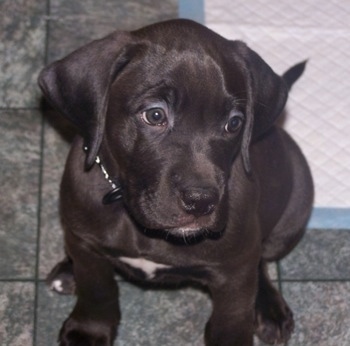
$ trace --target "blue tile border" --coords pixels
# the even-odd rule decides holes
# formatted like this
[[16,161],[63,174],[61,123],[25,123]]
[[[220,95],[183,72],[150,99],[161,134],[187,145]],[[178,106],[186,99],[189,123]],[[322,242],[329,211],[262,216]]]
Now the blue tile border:
[[318,207],[314,207],[311,217],[308,224],[308,228],[333,229],[350,229],[350,208],[334,208]]
[[197,22],[204,24],[205,20],[204,9],[204,0],[178,0],[179,16],[180,18],[184,18],[191,19]]

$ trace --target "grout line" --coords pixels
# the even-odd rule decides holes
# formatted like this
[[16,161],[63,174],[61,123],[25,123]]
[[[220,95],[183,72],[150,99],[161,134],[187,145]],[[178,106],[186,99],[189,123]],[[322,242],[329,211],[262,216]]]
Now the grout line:
[[277,261],[279,262],[276,262],[277,271],[278,287],[281,293],[283,294],[283,283],[302,283],[319,282],[332,283],[350,282],[350,277],[348,278],[315,278],[311,277],[299,278],[288,278],[288,273],[283,275],[282,274],[282,269],[281,261]]
[[41,130],[40,153],[40,168],[38,180],[39,186],[38,192],[37,225],[37,233],[36,252],[35,275],[34,281],[35,285],[34,306],[33,332],[33,345],[36,345],[36,334],[37,324],[38,294],[39,277],[40,255],[41,228],[41,217],[42,195],[43,172],[44,160],[44,134],[45,122],[44,117],[42,114],[41,126]]
[[35,283],[37,281],[41,283],[43,283],[46,281],[43,279],[36,280],[35,278],[16,278],[10,277],[12,278],[0,278],[0,283],[7,283],[5,282],[14,283]]
[[320,278],[299,278],[297,279],[282,279],[281,282],[284,283],[308,283],[312,282],[319,283],[343,283],[350,282],[350,280],[349,278],[339,279],[341,278],[336,279]]
[[[44,150],[45,128],[45,120],[44,115],[42,115],[41,126],[40,156],[40,168],[38,180],[39,185],[38,194],[37,226],[37,234],[36,253],[35,276],[34,308],[33,325],[33,346],[37,345],[37,335],[38,317],[39,287],[39,283],[42,282],[39,272],[40,268],[40,256],[41,234],[41,227],[42,223],[41,214],[43,186],[44,156]],[[48,60],[48,45],[49,39],[50,21],[46,20],[45,34],[44,59],[44,64],[47,64]],[[46,0],[46,15],[49,16],[50,14],[50,0]]]
[[30,111],[35,110],[39,111],[42,109],[39,107],[0,107],[0,111]]

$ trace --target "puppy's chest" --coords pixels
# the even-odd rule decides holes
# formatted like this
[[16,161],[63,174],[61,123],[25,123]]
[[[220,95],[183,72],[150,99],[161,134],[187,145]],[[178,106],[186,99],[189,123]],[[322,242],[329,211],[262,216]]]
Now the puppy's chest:
[[176,284],[185,281],[189,281],[206,282],[208,275],[208,268],[205,266],[192,263],[174,265],[171,265],[157,262],[141,257],[132,257],[120,256],[117,260],[117,268],[129,277],[138,280],[143,280],[162,283]]
[[151,280],[155,278],[160,272],[166,272],[166,270],[174,267],[162,263],[158,263],[141,257],[134,258],[122,256],[117,259],[121,262],[126,265],[126,269],[131,270],[135,275],[140,276],[140,273],[146,279]]

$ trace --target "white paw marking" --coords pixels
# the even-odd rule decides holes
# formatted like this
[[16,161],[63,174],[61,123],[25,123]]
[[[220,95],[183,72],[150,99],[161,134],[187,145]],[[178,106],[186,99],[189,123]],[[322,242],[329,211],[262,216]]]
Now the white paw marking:
[[57,291],[57,292],[61,292],[63,291],[62,282],[61,280],[54,280],[51,285],[51,289]]
[[171,266],[150,261],[143,258],[135,258],[123,257],[119,257],[119,260],[131,266],[131,267],[139,269],[143,271],[146,275],[148,279],[153,279],[155,276],[158,269],[170,268]]

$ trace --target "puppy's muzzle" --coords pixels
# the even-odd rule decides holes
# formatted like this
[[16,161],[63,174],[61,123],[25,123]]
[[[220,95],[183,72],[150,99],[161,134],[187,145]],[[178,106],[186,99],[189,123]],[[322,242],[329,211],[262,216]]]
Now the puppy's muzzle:
[[219,195],[216,189],[212,188],[196,187],[192,187],[194,188],[189,188],[181,192],[181,198],[182,206],[186,213],[193,215],[196,217],[198,217],[210,214],[213,212],[219,200]]

